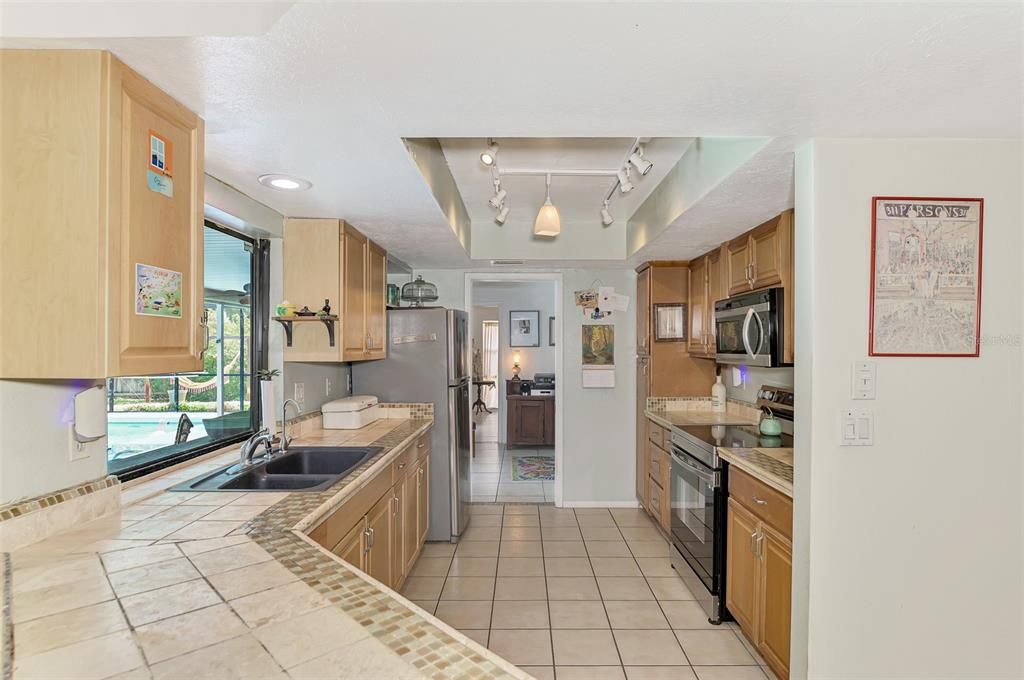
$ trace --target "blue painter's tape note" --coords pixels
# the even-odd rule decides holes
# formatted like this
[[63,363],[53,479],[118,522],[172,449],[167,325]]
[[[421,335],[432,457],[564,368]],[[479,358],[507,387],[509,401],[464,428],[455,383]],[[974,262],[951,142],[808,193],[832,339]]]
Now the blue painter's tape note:
[[152,170],[147,170],[147,185],[150,190],[168,197],[173,197],[173,182],[172,178],[158,173]]

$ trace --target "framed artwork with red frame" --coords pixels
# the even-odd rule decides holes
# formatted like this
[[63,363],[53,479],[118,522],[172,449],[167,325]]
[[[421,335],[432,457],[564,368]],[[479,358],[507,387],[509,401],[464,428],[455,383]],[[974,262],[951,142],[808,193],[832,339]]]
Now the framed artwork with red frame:
[[870,356],[917,357],[978,357],[980,352],[983,216],[984,202],[983,198],[941,198],[876,196],[872,198],[871,287],[868,352]]

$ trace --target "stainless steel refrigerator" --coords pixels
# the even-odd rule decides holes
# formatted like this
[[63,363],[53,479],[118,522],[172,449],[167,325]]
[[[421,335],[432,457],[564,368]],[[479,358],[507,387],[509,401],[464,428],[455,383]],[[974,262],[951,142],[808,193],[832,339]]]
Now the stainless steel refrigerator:
[[428,540],[456,542],[465,529],[469,519],[468,506],[470,498],[471,417],[469,407],[471,368],[467,312],[440,308],[406,308],[388,310],[388,359],[355,363],[352,367],[353,394],[375,395],[385,402],[429,402],[434,404],[434,425],[431,433],[429,516]]

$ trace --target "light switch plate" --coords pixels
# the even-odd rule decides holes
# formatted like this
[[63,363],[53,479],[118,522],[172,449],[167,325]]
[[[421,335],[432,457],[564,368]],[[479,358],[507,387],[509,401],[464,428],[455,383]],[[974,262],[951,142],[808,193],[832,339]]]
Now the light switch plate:
[[867,409],[847,409],[842,412],[840,422],[840,446],[873,446],[874,438],[874,425],[873,412]]
[[851,397],[857,400],[866,400],[875,399],[877,394],[877,364],[873,361],[858,361],[853,363],[851,381],[852,392]]

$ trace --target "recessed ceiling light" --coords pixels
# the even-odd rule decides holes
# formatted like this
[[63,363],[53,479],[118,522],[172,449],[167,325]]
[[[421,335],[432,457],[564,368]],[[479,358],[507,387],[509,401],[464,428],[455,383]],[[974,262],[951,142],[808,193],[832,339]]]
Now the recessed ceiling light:
[[297,177],[277,173],[273,174],[265,174],[258,177],[258,181],[265,186],[274,189],[284,191],[300,191],[307,190],[312,187],[311,182]]

